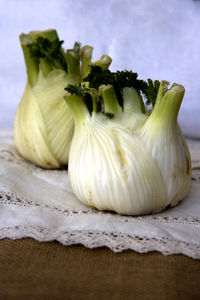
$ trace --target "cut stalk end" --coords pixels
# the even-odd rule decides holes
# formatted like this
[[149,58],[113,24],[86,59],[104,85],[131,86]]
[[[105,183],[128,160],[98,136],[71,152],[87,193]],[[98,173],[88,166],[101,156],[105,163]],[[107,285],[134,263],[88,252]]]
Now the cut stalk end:
[[102,55],[100,59],[96,61],[91,64],[93,66],[98,66],[102,68],[102,70],[107,70],[109,67],[112,61],[111,57],[107,55]]
[[90,118],[90,114],[86,105],[85,104],[83,99],[82,96],[79,96],[74,94],[66,93],[63,98],[69,107],[73,115],[75,123],[78,124],[85,122],[86,120]]
[[169,84],[169,83],[165,81],[162,81],[159,89],[158,94],[154,108],[149,118],[149,122],[156,123],[154,124],[158,123],[160,127],[161,126],[165,124],[169,124],[174,125],[177,121],[178,115],[183,98],[184,97],[185,89],[182,85],[174,83],[168,91],[167,88]]
[[82,78],[84,78],[88,75],[89,71],[89,66],[91,63],[92,57],[93,47],[87,45],[83,47],[82,47],[80,51],[81,67],[81,72]]
[[58,35],[55,29],[47,29],[49,30],[39,31],[32,31],[29,33],[32,38],[34,42],[40,37],[45,38],[52,42],[56,40],[57,39],[59,39]]
[[104,103],[104,110],[105,114],[112,114],[116,116],[119,114],[120,109],[120,105],[119,105],[117,97],[113,86],[111,85],[102,85],[99,87],[99,91],[102,96]]
[[26,34],[22,33],[19,38],[20,40],[21,45],[23,53],[27,71],[28,79],[30,86],[32,87],[37,83],[39,70],[38,62],[37,58],[36,58],[31,55],[31,51],[29,46],[33,44],[33,40],[31,36],[28,34]]
[[[77,77],[80,77],[80,62],[80,57],[74,49],[68,49],[66,53],[66,57],[68,69],[68,74],[73,75]],[[80,81],[80,78],[79,79],[78,81]]]

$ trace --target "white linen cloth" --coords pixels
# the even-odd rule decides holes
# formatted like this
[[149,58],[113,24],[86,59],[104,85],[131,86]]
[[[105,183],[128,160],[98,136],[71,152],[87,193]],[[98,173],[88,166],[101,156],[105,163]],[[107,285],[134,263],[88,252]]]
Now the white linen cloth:
[[192,183],[189,195],[176,207],[157,214],[139,217],[123,216],[108,212],[99,212],[96,210],[88,208],[77,200],[70,189],[67,172],[66,170],[44,170],[24,160],[18,153],[14,145],[11,131],[4,130],[0,130],[0,238],[6,238],[17,239],[27,237],[32,237],[39,241],[51,241],[56,240],[65,245],[82,244],[90,248],[103,246],[107,246],[115,252],[131,249],[141,253],[155,250],[161,252],[166,255],[180,253],[200,260],[200,141],[189,141],[189,145],[192,157]]

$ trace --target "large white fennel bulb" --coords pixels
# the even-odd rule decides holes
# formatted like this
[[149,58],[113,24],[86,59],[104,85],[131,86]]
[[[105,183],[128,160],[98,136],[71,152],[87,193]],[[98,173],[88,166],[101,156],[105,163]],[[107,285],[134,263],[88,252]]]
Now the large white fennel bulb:
[[[147,114],[144,107],[141,103],[141,98],[138,91],[132,87],[122,88],[121,96],[117,96],[119,91],[115,91],[114,85],[106,84],[101,85],[98,92],[88,88],[77,86],[71,86],[67,88],[68,93],[64,97],[73,115],[75,123],[75,130],[70,150],[68,171],[72,189],[78,199],[87,205],[94,207],[100,210],[109,210],[126,215],[142,215],[161,211],[169,206],[174,206],[187,195],[190,186],[191,176],[191,165],[189,152],[185,141],[177,122],[178,113],[184,94],[184,87],[175,83],[168,91],[168,83],[162,80],[159,87],[154,107],[151,114]],[[121,99],[123,103],[119,105]]]

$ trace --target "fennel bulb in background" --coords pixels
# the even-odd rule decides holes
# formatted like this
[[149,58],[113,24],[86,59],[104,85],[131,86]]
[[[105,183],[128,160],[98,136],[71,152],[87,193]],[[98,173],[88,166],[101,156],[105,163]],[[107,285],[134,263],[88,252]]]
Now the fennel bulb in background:
[[[191,179],[191,168],[190,155],[185,141],[177,122],[178,113],[184,94],[184,87],[175,83],[168,91],[168,83],[161,81],[161,83],[149,81],[149,84],[133,78],[133,73],[123,72],[112,73],[108,71],[101,77],[102,70],[93,70],[91,76],[86,77],[87,85],[70,85],[66,88],[67,92],[64,98],[72,112],[75,123],[75,130],[70,149],[68,171],[72,189],[80,201],[99,210],[109,210],[126,215],[138,215],[159,212],[169,206],[174,206],[188,193]],[[147,111],[143,102],[141,90],[153,105],[153,109],[151,113]],[[154,97],[156,94],[156,102]]]
[[20,35],[20,40],[23,52],[27,70],[27,82],[23,96],[16,113],[14,124],[14,138],[16,146],[20,154],[28,160],[44,168],[58,168],[68,163],[69,151],[74,129],[74,124],[71,112],[63,99],[64,89],[67,84],[71,84],[80,83],[84,77],[88,75],[90,64],[101,66],[102,70],[108,68],[111,62],[111,58],[105,54],[97,61],[91,64],[92,52],[93,48],[89,46],[85,46],[81,48],[79,43],[75,43],[73,49],[69,49],[65,52],[61,46],[63,42],[59,40],[56,30],[47,30],[45,31],[36,31]]

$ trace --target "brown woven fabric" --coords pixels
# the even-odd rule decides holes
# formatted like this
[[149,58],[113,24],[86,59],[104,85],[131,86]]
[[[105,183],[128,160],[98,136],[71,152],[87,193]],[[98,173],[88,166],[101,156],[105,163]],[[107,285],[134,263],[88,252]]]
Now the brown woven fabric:
[[0,299],[4,300],[9,299],[48,299],[87,300],[112,299],[116,300],[121,299],[125,300],[128,299],[140,300],[147,299],[159,300],[200,299],[200,262],[181,255],[175,255],[166,257],[158,253],[139,254],[132,251],[126,251],[122,253],[115,254],[106,248],[88,249],[81,246],[77,246],[65,247],[56,242],[48,243],[40,243],[32,239],[26,239],[13,241],[8,239],[0,240]]

